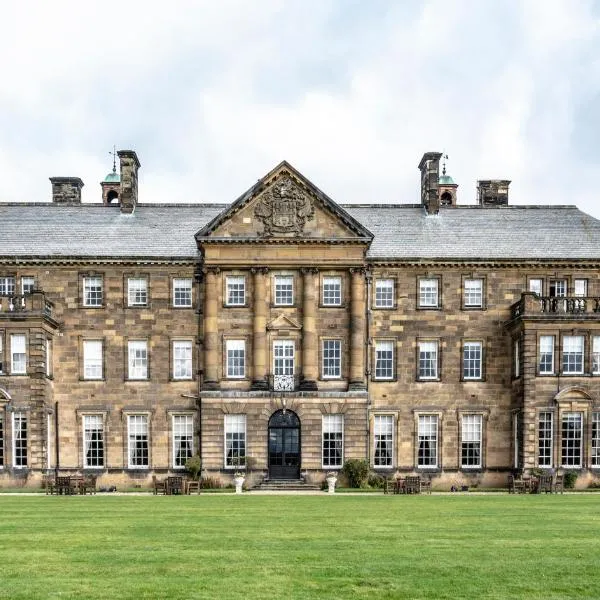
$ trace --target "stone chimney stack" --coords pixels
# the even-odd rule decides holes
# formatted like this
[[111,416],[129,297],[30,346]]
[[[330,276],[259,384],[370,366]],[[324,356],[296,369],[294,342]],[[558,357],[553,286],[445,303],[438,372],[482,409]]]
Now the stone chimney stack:
[[84,184],[80,178],[76,177],[51,177],[50,179],[52,186],[52,202],[58,204],[66,204],[70,205],[75,204],[81,204],[81,190]]
[[133,213],[137,204],[138,198],[138,170],[141,166],[135,151],[129,150],[121,150],[117,152],[120,162],[120,183],[121,187],[120,204],[120,209],[122,213]]
[[433,215],[438,214],[440,205],[439,192],[439,164],[442,153],[434,152],[426,152],[423,156],[418,167],[421,172],[421,202],[425,209],[428,215]]
[[510,180],[478,180],[477,185],[477,199],[479,206],[483,207],[504,206],[508,206],[508,191]]

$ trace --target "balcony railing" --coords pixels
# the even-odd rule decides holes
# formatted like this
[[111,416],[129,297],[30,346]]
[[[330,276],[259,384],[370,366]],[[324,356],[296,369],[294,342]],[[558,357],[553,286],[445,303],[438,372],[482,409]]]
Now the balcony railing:
[[269,375],[269,389],[273,391],[280,392],[292,392],[298,390],[299,382],[299,375]]
[[586,318],[600,318],[600,298],[596,297],[541,297],[534,293],[523,293],[521,299],[511,306],[511,317],[514,319],[525,316],[536,316],[559,317],[564,318],[586,316]]
[[25,316],[29,314],[36,314],[48,317],[52,317],[53,303],[46,299],[44,291],[34,291],[27,294],[0,296],[0,315],[9,316],[12,314],[15,316]]

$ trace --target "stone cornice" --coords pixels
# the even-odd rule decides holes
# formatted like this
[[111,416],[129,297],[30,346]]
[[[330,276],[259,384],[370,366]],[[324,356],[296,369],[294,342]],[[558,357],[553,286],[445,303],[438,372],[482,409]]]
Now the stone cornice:
[[57,266],[74,265],[102,265],[106,264],[127,266],[128,265],[178,265],[195,266],[201,259],[198,257],[82,257],[72,256],[50,257],[19,256],[15,257],[0,257],[0,265],[9,265],[13,266],[24,265],[53,265]]
[[564,269],[600,269],[600,261],[587,259],[542,259],[534,258],[526,259],[522,258],[516,259],[496,259],[490,260],[482,259],[478,260],[474,259],[417,259],[391,258],[383,259],[366,257],[365,264],[370,267],[411,268],[415,267],[426,268],[432,267],[439,268],[492,268],[496,269],[509,268],[542,269],[546,270],[553,267]]
[[199,244],[256,244],[260,245],[269,244],[289,244],[293,245],[302,244],[327,244],[331,245],[350,244],[359,244],[366,245],[371,241],[367,238],[363,237],[324,238],[323,238],[295,236],[295,237],[214,237],[202,237],[197,239]]

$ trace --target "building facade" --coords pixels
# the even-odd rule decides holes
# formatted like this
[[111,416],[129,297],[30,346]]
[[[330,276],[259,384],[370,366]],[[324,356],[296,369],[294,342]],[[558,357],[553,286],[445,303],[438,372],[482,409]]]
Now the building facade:
[[318,481],[351,458],[366,458],[376,473],[427,473],[440,488],[456,485],[504,485],[510,471],[536,468],[578,471],[578,485],[586,485],[600,474],[600,222],[571,206],[510,206],[508,200],[509,180],[479,180],[476,205],[457,204],[457,185],[440,167],[440,153],[427,152],[420,161],[421,201],[415,204],[339,205],[284,161],[230,205],[138,203],[138,159],[134,151],[119,151],[120,167],[102,181],[101,204],[82,204],[80,178],[52,177],[52,203],[0,204],[0,486],[36,485],[46,471],[96,473],[105,485],[146,485],[153,474],[180,471],[190,455],[200,453],[205,472],[226,481],[245,463],[253,485],[266,478]]

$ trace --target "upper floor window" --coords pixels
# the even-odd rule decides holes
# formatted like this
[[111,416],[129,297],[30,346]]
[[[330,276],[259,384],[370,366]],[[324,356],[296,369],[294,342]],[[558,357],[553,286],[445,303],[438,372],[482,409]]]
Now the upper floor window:
[[467,308],[479,308],[483,307],[483,279],[464,279],[464,306]]
[[600,336],[592,336],[592,374],[600,374]]
[[323,378],[341,378],[341,340],[323,340]]
[[469,341],[463,343],[463,379],[468,380],[477,380],[482,379],[482,357],[483,353],[482,342],[478,341]]
[[35,286],[35,277],[25,276],[21,278],[21,284],[22,294],[29,294],[34,290]]
[[583,374],[584,354],[584,336],[563,336],[563,352],[562,369],[564,374]]
[[228,378],[245,378],[245,340],[226,340],[226,347],[227,375]]
[[192,342],[188,340],[175,340],[173,343],[173,379],[192,379]]
[[294,280],[293,276],[274,276],[275,292],[274,303],[278,306],[291,306],[294,302]]
[[439,308],[439,280],[436,278],[419,278],[419,307],[424,308]]
[[83,304],[87,307],[98,307],[103,305],[103,279],[99,276],[92,277],[83,277]]
[[11,276],[2,276],[0,279],[0,296],[9,296],[14,295],[15,291],[15,277]]
[[419,365],[418,378],[421,380],[432,380],[438,378],[438,341],[420,341],[418,345],[419,357]]
[[128,278],[128,306],[146,306],[148,302],[148,293],[147,278]]
[[246,293],[245,276],[228,276],[226,279],[226,305],[231,306],[243,306],[246,302]]
[[148,358],[147,341],[145,340],[128,341],[128,379],[141,380],[148,378]]
[[574,295],[578,297],[585,297],[588,295],[587,291],[588,287],[587,283],[588,283],[586,279],[574,279]]
[[543,294],[543,280],[540,278],[531,278],[533,279],[529,279],[529,291],[532,292],[536,293],[537,295],[542,296]]
[[25,334],[11,334],[10,338],[11,342],[11,374],[25,374],[27,369],[26,368],[27,363],[26,356],[26,344],[27,340]]
[[323,284],[322,301],[324,306],[340,306],[342,302],[341,283],[341,277],[323,277]]
[[375,308],[394,308],[394,279],[377,279],[375,283]]
[[0,332],[0,374],[4,373],[4,333],[1,329]]
[[103,375],[103,345],[101,340],[83,340],[83,379],[102,379]]
[[390,380],[394,378],[394,342],[390,340],[379,340],[375,342],[375,379]]
[[173,307],[192,307],[192,278],[173,278]]
[[567,281],[564,279],[553,279],[549,281],[549,297],[565,297],[567,294]]
[[539,337],[539,374],[554,374],[554,336],[550,335],[545,335]]

